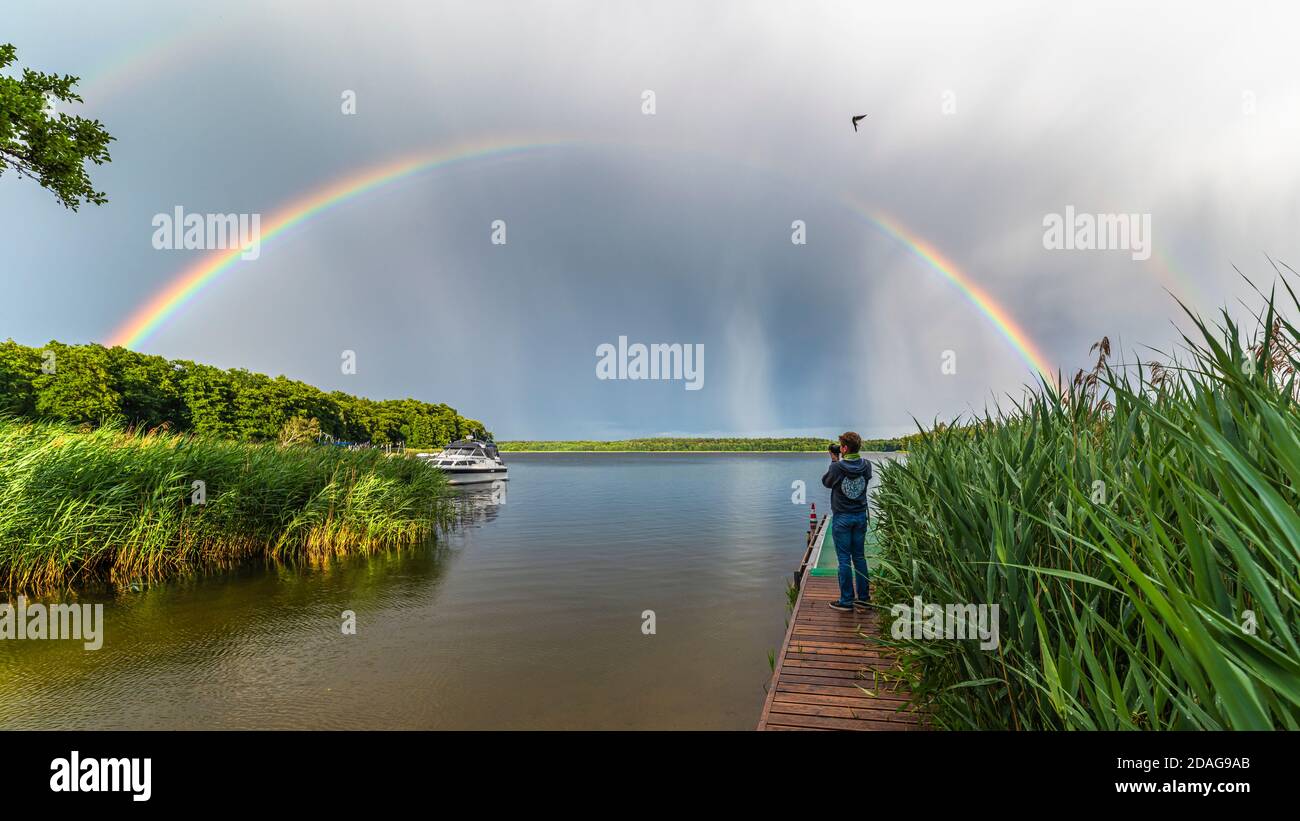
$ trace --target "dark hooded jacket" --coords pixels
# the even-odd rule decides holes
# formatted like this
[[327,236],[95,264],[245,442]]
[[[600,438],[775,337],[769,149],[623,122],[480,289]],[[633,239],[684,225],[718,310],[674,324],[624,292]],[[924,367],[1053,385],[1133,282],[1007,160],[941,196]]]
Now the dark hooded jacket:
[[831,489],[831,509],[833,514],[850,514],[867,512],[868,500],[867,488],[872,475],[871,463],[859,456],[854,459],[841,459],[831,463],[822,480],[824,486]]

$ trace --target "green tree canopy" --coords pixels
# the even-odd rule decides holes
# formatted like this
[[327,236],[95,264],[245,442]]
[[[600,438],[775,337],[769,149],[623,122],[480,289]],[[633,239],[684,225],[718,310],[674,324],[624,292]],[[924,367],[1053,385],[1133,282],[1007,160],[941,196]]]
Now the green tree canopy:
[[[112,138],[98,121],[56,112],[58,102],[83,102],[73,89],[78,77],[47,74],[24,68],[20,78],[0,75],[0,176],[8,169],[36,181],[52,192],[65,207],[75,211],[82,201],[98,204],[107,202],[106,194],[94,188],[85,167],[86,160],[99,165],[111,160],[107,147]],[[16,61],[16,47],[4,43],[0,48],[0,70],[6,69]]]
[[410,399],[372,400],[339,392],[326,393],[313,386],[281,376],[272,377],[240,369],[224,370],[209,365],[142,354],[119,347],[109,349],[98,345],[67,345],[52,341],[39,350],[8,341],[0,342],[0,415],[94,424],[117,421],[152,429],[164,425],[171,430],[244,441],[276,441],[288,434],[293,441],[325,434],[341,440],[381,445],[402,442],[413,448],[438,448],[464,435],[491,436],[481,422],[463,417],[453,407]]

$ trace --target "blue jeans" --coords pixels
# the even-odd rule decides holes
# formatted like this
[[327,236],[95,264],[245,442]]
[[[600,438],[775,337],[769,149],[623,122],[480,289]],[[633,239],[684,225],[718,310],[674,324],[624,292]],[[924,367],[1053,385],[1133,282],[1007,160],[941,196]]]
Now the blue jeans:
[[[832,520],[832,533],[838,560],[838,579],[840,590],[840,604],[850,605],[855,600],[869,600],[868,570],[865,554],[865,544],[867,525],[867,513],[834,514]],[[858,589],[855,597],[855,577]]]

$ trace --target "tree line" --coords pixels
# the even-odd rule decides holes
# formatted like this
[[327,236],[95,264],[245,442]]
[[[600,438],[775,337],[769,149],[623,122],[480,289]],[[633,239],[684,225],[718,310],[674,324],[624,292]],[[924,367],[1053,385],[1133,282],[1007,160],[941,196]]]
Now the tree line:
[[328,393],[303,382],[236,369],[225,370],[204,364],[144,354],[119,347],[107,348],[98,344],[68,345],[52,341],[41,349],[7,341],[0,344],[0,415],[95,425],[111,424],[169,430],[243,441],[274,441],[286,430],[315,420],[321,433],[345,441],[381,445],[402,442],[414,448],[437,448],[464,436],[491,437],[482,422],[464,417],[446,404],[430,404],[413,399],[372,400],[336,391]]
[[[657,452],[680,451],[715,452],[825,452],[835,440],[810,437],[788,438],[753,437],[688,438],[655,437],[614,441],[508,441],[496,443],[502,451],[526,452],[590,451],[613,452]],[[891,452],[905,449],[910,437],[863,440],[862,451],[867,452]]]

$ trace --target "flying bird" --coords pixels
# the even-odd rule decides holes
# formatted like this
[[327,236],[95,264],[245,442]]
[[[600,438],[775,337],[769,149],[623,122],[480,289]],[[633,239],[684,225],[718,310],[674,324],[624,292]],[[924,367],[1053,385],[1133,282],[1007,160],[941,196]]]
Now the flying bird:
[[855,132],[859,131],[858,130],[858,124],[860,120],[865,119],[868,115],[860,115],[851,117],[851,121]]

